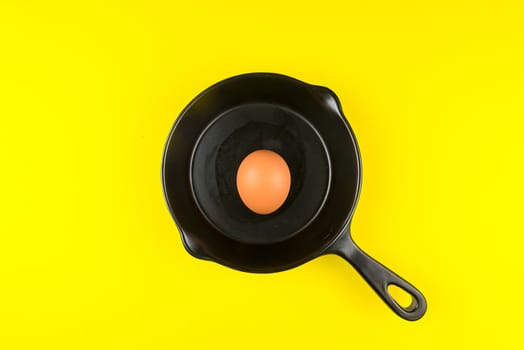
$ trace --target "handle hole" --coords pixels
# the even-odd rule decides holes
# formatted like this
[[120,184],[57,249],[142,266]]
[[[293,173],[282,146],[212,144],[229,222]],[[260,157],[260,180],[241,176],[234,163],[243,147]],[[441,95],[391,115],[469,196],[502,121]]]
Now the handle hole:
[[415,301],[412,295],[400,287],[394,284],[390,284],[386,287],[388,292],[399,306],[400,306],[405,309],[410,309]]

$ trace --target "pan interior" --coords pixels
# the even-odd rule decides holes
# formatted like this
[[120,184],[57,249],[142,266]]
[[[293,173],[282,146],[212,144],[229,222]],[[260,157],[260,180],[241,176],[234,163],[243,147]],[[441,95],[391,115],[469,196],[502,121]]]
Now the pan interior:
[[[200,210],[209,223],[224,235],[241,242],[253,244],[269,244],[289,239],[308,226],[321,209],[329,190],[330,176],[330,164],[326,148],[320,136],[313,126],[297,113],[282,106],[264,103],[247,103],[228,110],[215,119],[202,133],[194,150],[191,167],[192,189]],[[291,176],[291,186],[289,194],[283,205],[276,211],[268,215],[260,215],[251,211],[242,203],[236,187],[236,172],[241,162],[249,153],[261,149],[271,150],[282,156],[290,168]]]

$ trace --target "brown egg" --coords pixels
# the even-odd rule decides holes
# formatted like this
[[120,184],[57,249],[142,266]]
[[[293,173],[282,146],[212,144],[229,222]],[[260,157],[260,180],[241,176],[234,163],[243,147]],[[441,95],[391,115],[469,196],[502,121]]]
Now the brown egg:
[[252,211],[258,214],[264,215],[272,213],[279,209],[286,199],[289,193],[291,182],[291,176],[289,168],[285,160],[278,154],[272,151],[266,150],[257,150],[246,156],[239,166],[236,179],[238,192],[243,203]]

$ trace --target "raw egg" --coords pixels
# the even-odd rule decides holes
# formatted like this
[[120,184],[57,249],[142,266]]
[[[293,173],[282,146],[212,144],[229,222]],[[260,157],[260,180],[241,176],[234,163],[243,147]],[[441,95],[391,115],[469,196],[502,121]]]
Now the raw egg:
[[236,180],[238,192],[243,203],[252,211],[258,214],[265,215],[273,213],[280,208],[285,201],[290,191],[291,180],[291,176],[289,168],[286,162],[280,155],[275,152],[267,150],[258,150],[251,153],[245,157],[238,168]]

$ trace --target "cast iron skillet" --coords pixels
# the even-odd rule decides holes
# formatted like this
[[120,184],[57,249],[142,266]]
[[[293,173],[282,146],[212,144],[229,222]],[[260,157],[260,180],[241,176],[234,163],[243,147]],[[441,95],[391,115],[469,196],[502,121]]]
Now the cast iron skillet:
[[[162,169],[163,188],[168,207],[179,229],[185,247],[190,254],[198,258],[214,261],[238,270],[261,273],[281,271],[295,267],[324,254],[337,254],[352,264],[389,307],[400,316],[408,320],[418,320],[426,311],[426,300],[416,288],[366,254],[353,242],[349,233],[350,222],[358,199],[361,183],[361,160],[355,136],[342,112],[339,100],[332,91],[324,87],[311,85],[283,75],[268,73],[251,73],[226,79],[210,87],[198,95],[181,113],[172,129],[165,148]],[[267,149],[279,153],[289,165],[292,179],[290,194],[281,208],[270,215],[257,215],[243,205],[236,189],[236,172],[240,163],[246,155],[257,149]],[[386,288],[392,284],[400,287],[413,297],[410,307],[402,307],[392,297]]]

